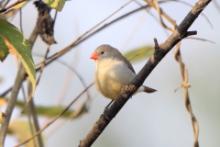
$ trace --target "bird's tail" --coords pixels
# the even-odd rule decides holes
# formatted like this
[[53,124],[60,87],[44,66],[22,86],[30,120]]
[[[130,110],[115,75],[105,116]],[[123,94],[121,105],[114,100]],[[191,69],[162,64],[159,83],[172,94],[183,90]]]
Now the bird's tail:
[[144,92],[148,93],[152,93],[156,91],[157,91],[157,90],[147,86],[142,85],[144,86],[142,86],[137,90],[141,92],[141,91]]

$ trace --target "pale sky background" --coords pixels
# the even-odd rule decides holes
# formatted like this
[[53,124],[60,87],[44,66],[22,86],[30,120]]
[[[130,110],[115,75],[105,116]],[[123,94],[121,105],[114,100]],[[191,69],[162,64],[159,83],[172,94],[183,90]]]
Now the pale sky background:
[[[193,136],[190,120],[184,106],[183,91],[179,89],[175,94],[174,90],[179,87],[181,80],[178,66],[173,57],[174,52],[172,50],[156,68],[144,83],[155,88],[159,91],[151,95],[141,94],[137,94],[127,103],[94,144],[93,147],[165,147],[190,147],[193,143]],[[213,25],[212,29],[204,17],[200,16],[193,25],[190,30],[198,30],[197,36],[211,40],[215,42],[215,44],[193,40],[186,40],[182,42],[182,50],[183,58],[189,71],[190,82],[192,86],[190,89],[190,96],[194,112],[199,122],[200,128],[200,134],[199,139],[201,147],[219,147],[220,141],[220,89],[220,79],[219,75],[220,69],[220,45],[219,40],[220,12],[215,8],[211,3],[203,12],[209,19]],[[100,44],[107,43],[119,49],[123,52],[136,47],[149,44],[153,44],[153,38],[157,38],[159,42],[165,41],[167,35],[165,32],[155,20],[144,11],[142,11],[123,20],[109,27],[83,43],[77,47],[62,59],[74,67],[82,76],[88,85],[94,78],[95,64],[89,58],[92,51]],[[124,4],[127,0],[111,0],[111,2],[106,0],[73,0],[67,2],[63,10],[58,16],[55,27],[55,37],[58,44],[51,47],[51,54],[61,49],[66,46],[78,36],[86,31]],[[102,112],[109,101],[99,94],[94,87],[91,90],[92,97],[89,112],[78,119],[74,120],[63,120],[57,122],[44,133],[47,147],[74,147],[78,146],[80,140],[85,136]],[[35,99],[37,104],[50,105],[58,105],[58,100],[62,93],[64,85],[67,80],[71,83],[67,90],[63,104],[68,104],[82,89],[78,79],[65,67],[59,64],[55,63],[47,67],[40,84],[37,90]],[[2,91],[13,83],[17,68],[15,59],[10,56],[2,63],[0,63],[0,75],[3,79],[0,89]],[[172,2],[161,5],[168,14],[180,22],[190,9],[190,7],[180,4]],[[25,35],[28,37],[33,27],[37,13],[35,9],[30,2],[23,11],[24,25]],[[34,52],[40,54],[44,53],[46,46],[39,39],[34,48]],[[138,6],[134,3],[128,6],[117,14],[114,18]],[[145,62],[143,61],[133,65],[137,72],[141,69]],[[11,138],[7,140],[7,146],[15,145],[15,139]],[[194,4],[195,0],[184,0],[189,3]],[[18,25],[18,16],[12,21]],[[36,63],[40,59],[35,57]],[[42,125],[46,122],[43,118]],[[151,11],[155,14],[155,10]]]

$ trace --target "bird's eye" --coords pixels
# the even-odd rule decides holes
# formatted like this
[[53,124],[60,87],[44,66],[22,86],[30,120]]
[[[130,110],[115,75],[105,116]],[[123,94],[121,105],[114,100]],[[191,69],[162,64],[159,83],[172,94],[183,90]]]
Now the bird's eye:
[[104,51],[101,51],[101,54],[104,54]]

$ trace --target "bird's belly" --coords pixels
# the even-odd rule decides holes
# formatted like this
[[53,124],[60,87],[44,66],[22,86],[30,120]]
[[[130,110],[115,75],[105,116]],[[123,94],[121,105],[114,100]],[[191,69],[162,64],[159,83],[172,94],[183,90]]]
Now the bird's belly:
[[99,90],[104,96],[114,100],[120,95],[122,87],[127,84],[129,84],[135,75],[127,66],[125,66],[123,62],[115,60],[105,60],[98,64],[97,70],[96,73],[96,83],[97,87]]
[[99,76],[97,80],[95,80],[99,82],[96,82],[96,85],[97,87],[104,96],[111,99],[115,100],[120,94],[122,86],[123,86],[121,82],[118,81],[118,79],[114,78],[111,76],[108,75],[112,73],[106,72],[103,73],[100,73],[98,74]]

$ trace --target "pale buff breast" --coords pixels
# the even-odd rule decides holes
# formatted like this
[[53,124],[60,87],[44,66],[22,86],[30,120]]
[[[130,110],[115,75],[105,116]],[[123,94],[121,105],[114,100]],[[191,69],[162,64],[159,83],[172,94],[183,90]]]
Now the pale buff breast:
[[122,61],[110,59],[106,59],[98,63],[96,69],[97,69],[96,74],[96,85],[99,90],[104,96],[108,98],[115,99],[117,98],[121,91],[122,86],[126,84],[129,84],[134,77],[135,75]]

